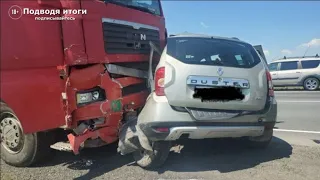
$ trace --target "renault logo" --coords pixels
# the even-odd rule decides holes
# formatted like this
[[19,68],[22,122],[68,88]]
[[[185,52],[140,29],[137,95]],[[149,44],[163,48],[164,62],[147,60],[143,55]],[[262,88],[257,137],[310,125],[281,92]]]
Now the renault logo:
[[220,66],[217,71],[218,75],[221,76],[222,76],[224,72],[222,68]]

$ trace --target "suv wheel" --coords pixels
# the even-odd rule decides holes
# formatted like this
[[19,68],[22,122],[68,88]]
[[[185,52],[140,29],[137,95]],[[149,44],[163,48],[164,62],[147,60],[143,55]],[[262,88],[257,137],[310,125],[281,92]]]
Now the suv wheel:
[[307,78],[304,82],[304,89],[307,90],[311,91],[315,90],[319,88],[319,80],[315,78],[311,77],[312,78]]
[[24,134],[20,123],[15,113],[5,103],[1,102],[0,117],[0,125],[1,147],[1,158],[8,164],[13,166],[22,167],[29,166],[39,160],[43,160],[45,155],[52,151],[49,146],[50,145],[46,146],[49,141],[47,137],[50,134],[42,132],[40,133]]
[[246,140],[248,140],[248,143],[249,147],[256,148],[264,148],[268,147],[268,146],[270,143],[272,139],[273,135],[273,129],[265,129],[264,134],[260,136],[256,137],[250,137]]
[[170,141],[161,141],[157,142],[153,142],[153,151],[150,151],[142,149],[138,151],[133,152],[133,155],[134,159],[139,166],[146,169],[156,168],[162,166],[165,162],[168,156],[170,151],[171,145]]

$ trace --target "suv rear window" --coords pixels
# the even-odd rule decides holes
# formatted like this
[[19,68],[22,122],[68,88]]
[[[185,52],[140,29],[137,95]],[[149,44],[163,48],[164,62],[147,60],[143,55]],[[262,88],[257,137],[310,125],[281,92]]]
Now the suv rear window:
[[301,61],[302,68],[305,69],[310,69],[318,67],[320,63],[320,60],[308,60],[304,61]]
[[187,64],[211,65],[216,66],[238,67],[241,68],[250,68],[256,65],[261,62],[260,58],[254,48],[250,45],[246,43],[238,42],[230,40],[212,39],[206,38],[184,37],[177,37],[173,38],[169,38],[167,45],[167,54],[180,61]]

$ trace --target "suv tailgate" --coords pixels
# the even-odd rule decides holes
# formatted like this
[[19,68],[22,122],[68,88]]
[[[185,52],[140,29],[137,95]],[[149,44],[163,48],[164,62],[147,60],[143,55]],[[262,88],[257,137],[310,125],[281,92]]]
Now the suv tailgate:
[[[180,37],[168,39],[168,44],[165,50],[166,56],[161,58],[165,58],[165,94],[170,105],[180,107],[197,108],[227,110],[241,110],[254,111],[263,109],[267,99],[267,81],[265,68],[253,47],[251,45],[238,41],[219,39]],[[195,92],[208,88],[214,88],[214,93],[224,94],[229,97],[227,89],[217,89],[225,87],[236,87],[243,96],[243,98],[226,101],[203,101],[203,99],[195,97]]]

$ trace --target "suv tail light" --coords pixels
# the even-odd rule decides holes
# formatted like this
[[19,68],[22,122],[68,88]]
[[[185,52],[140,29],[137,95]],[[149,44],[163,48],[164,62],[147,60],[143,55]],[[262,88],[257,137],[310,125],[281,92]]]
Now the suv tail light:
[[165,73],[165,67],[161,67],[159,68],[158,68],[155,74],[155,92],[157,96],[162,96],[166,95],[164,93],[164,85],[165,81],[164,83]]
[[274,91],[273,86],[272,79],[271,75],[269,71],[266,71],[266,73],[268,84],[268,92],[269,96],[273,97],[274,95]]

